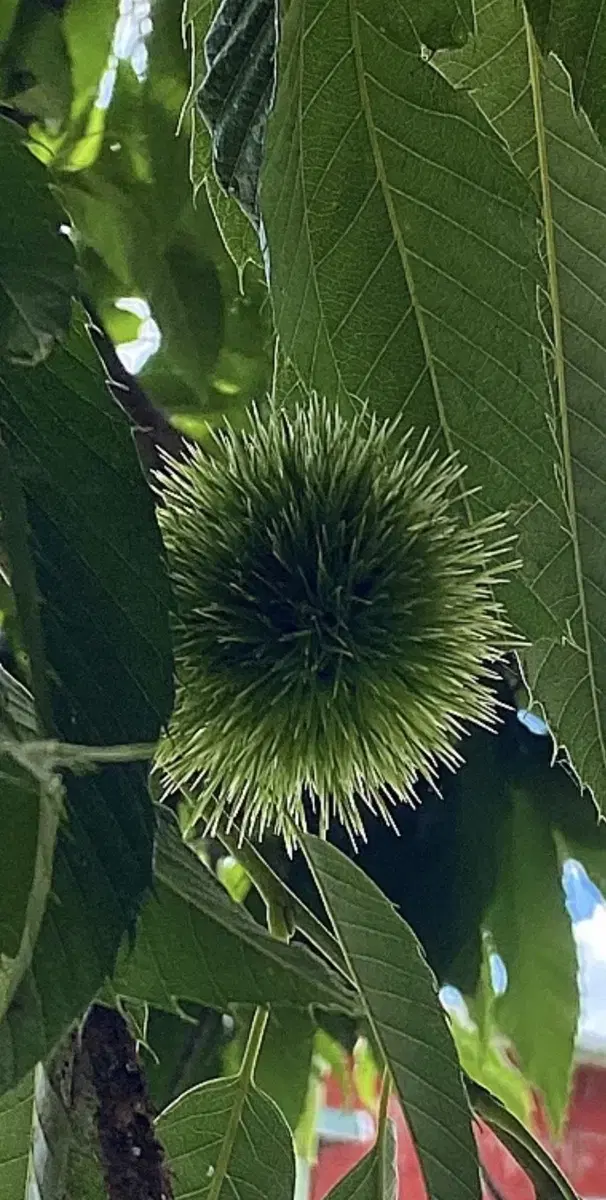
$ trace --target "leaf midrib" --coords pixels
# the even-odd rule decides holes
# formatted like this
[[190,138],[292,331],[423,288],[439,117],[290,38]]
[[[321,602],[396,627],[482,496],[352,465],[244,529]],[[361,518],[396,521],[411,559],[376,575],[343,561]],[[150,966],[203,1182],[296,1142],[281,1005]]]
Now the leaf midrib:
[[[334,934],[340,946],[345,961],[355,985],[360,1003],[376,1042],[380,1048],[385,1064],[391,1065],[385,1046],[381,1030],[367,997],[367,993],[341,932],[340,925],[334,917],[325,895],[324,889],[320,886],[320,891],[332,924]],[[443,1128],[438,1119],[417,1105],[401,1097],[404,1106],[421,1114],[424,1119],[433,1121],[439,1128]],[[451,1168],[424,1146],[423,1158],[430,1159],[448,1174],[453,1175]],[[311,869],[317,884],[323,872],[329,874],[327,867],[319,868],[314,864]],[[424,1164],[419,1163],[426,1186],[428,1186]],[[445,1094],[439,1087],[431,1086],[442,1098]],[[465,1148],[456,1137],[457,1144]],[[467,1191],[472,1195],[468,1186],[464,1184]],[[411,1071],[407,1064],[405,1070]]]
[[[434,397],[439,421],[449,454],[453,454],[455,449],[442,398],[433,355],[421,305],[419,301],[406,247],[404,243],[395,211],[381,151],[378,142],[367,85],[355,0],[348,0],[348,7],[356,74],[362,110],[372,152],[376,172],[393,235],[400,259],[417,324]],[[468,498],[460,481],[458,487],[468,522],[472,525],[472,517]]]

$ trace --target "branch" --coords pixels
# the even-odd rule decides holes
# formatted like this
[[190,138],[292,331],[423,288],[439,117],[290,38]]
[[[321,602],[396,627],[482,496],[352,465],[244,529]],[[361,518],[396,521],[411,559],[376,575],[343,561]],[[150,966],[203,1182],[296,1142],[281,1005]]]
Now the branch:
[[135,377],[126,370],[90,299],[82,296],[82,301],[89,320],[89,331],[91,339],[108,375],[108,385],[113,396],[135,427],[135,439],[144,467],[149,471],[161,465],[160,449],[164,451],[177,460],[183,457],[185,449],[184,439],[170,423],[161,411],[155,407]]

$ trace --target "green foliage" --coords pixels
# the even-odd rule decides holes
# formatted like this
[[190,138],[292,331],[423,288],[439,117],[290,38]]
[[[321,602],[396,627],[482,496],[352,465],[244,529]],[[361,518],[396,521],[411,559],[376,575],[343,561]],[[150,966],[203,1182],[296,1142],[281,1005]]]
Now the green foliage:
[[311,1003],[355,1011],[354,996],[339,976],[302,945],[284,946],[274,939],[240,906],[234,903],[196,856],[184,845],[170,822],[164,829],[157,846],[155,891],[141,913],[135,947],[124,946],[112,983],[119,994],[176,1012],[177,1000],[188,1000],[225,1010],[231,1002],[285,1005],[307,1008]]
[[22,0],[13,21],[10,38],[4,47],[0,62],[0,88],[3,98],[13,102],[20,109],[48,123],[53,132],[57,132],[68,117],[72,100],[72,88],[68,50],[60,13],[36,0]]
[[484,1085],[495,1098],[499,1100],[509,1113],[528,1129],[532,1121],[532,1094],[530,1088],[523,1075],[510,1063],[497,1045],[487,1044],[478,1029],[463,1023],[454,1017],[451,1022],[451,1027],[461,1065],[466,1074],[477,1082],[482,1081]]
[[479,1196],[479,1180],[468,1105],[460,1079],[456,1056],[437,997],[434,982],[416,938],[371,880],[334,848],[307,834],[303,846],[357,988],[366,1017],[394,1080],[394,1085],[409,1124],[429,1193],[436,1197]]
[[467,1089],[476,1112],[491,1128],[507,1148],[526,1170],[534,1186],[537,1200],[578,1200],[576,1193],[549,1154],[536,1141],[527,1130],[495,1097],[472,1081],[467,1079]]
[[0,877],[3,881],[0,896],[0,1015],[4,1015],[20,981],[30,966],[33,948],[36,944],[50,890],[55,842],[61,809],[61,791],[58,778],[42,771],[35,774],[15,760],[10,753],[0,756],[0,820],[5,833],[0,844]]
[[329,1192],[328,1200],[397,1200],[398,1192],[398,1179],[395,1167],[395,1136],[392,1124],[388,1122],[384,1140],[377,1141],[373,1147],[349,1174]]
[[17,1087],[0,1097],[0,1195],[7,1197],[24,1197],[28,1166],[28,1150],[32,1118],[33,1078],[31,1074],[25,1076]]
[[[288,1124],[293,1134],[297,1132],[300,1120],[304,1111],[312,1066],[312,1054],[315,1037],[315,1025],[309,1011],[283,1007],[271,1009],[256,1069],[256,1082],[261,1091],[274,1100]],[[233,1062],[234,1046],[230,1050],[230,1062]],[[248,1032],[249,1022],[245,1023],[244,1032]]]
[[28,151],[21,131],[6,119],[0,117],[0,156],[3,168],[3,200],[0,218],[0,237],[4,247],[0,267],[0,354],[14,363],[36,364],[48,356],[55,340],[68,330],[71,314],[71,296],[76,286],[74,251],[67,238],[57,236],[58,227],[64,218],[61,208],[51,193],[47,173]]
[[294,1155],[288,1127],[275,1104],[256,1087],[252,1077],[255,1058],[250,1049],[258,1050],[257,1032],[264,1027],[256,1016],[240,1071],[235,1078],[213,1081],[192,1090],[162,1115],[157,1128],[169,1153],[173,1171],[175,1200],[186,1196],[196,1200],[224,1200],[235,1195],[242,1200],[254,1200],[260,1194],[271,1200],[282,1200],[294,1192]]
[[520,7],[501,0],[494,4],[478,5],[478,39],[457,55],[438,56],[439,67],[463,90],[472,85],[474,99],[505,140],[518,167],[528,178],[542,207],[550,307],[544,305],[544,318],[549,326],[552,357],[548,370],[559,411],[563,457],[561,463],[562,487],[571,517],[575,556],[569,572],[566,550],[546,541],[537,560],[538,531],[519,547],[528,564],[536,561],[538,573],[534,589],[569,630],[562,642],[536,639],[528,624],[525,631],[536,641],[524,654],[531,688],[547,709],[550,723],[560,743],[566,745],[582,781],[592,786],[596,802],[601,808],[605,785],[604,694],[604,626],[602,547],[604,533],[601,483],[604,434],[600,418],[603,382],[604,338],[598,316],[606,300],[606,279],[601,254],[606,214],[604,198],[606,159],[584,115],[573,112],[567,75],[553,58],[540,64]]
[[[46,662],[42,675],[51,696],[51,719],[62,738],[104,745],[120,741],[123,733],[132,741],[154,742],[171,706],[171,662],[167,615],[168,595],[152,508],[125,421],[111,402],[99,363],[78,315],[66,345],[31,370],[5,364],[0,371],[0,427],[23,490],[36,587],[41,599],[41,621]],[[54,902],[36,913],[36,944],[28,943],[27,968],[0,1027],[0,1085],[4,1091],[51,1049],[59,1035],[92,998],[113,966],[123,933],[132,923],[151,876],[153,821],[144,763],[105,766],[92,776],[71,775],[65,780],[67,826],[58,832],[51,885]]]
[[[278,19],[270,0],[157,0],[138,30],[137,72],[115,34],[118,0],[3,0],[0,7],[0,627],[0,1196],[99,1200],[104,1192],[92,1080],[74,1082],[71,1034],[95,996],[125,1007],[163,1113],[158,1122],[177,1197],[290,1197],[294,1183],[293,1140],[308,1159],[314,1151],[320,1074],[327,1062],[347,1091],[357,1078],[371,1107],[385,1066],[406,1115],[432,1196],[449,1200],[480,1194],[471,1109],[487,1122],[530,1174],[539,1200],[574,1200],[572,1188],[525,1128],[530,1084],[539,1090],[556,1129],[565,1117],[578,1011],[575,951],[561,887],[561,865],[573,855],[606,887],[606,833],[595,817],[606,796],[605,432],[605,16],[596,0],[283,0]],[[170,820],[158,820],[148,789],[148,761],[173,724],[172,595],[148,470],[167,451],[184,461],[182,434],[204,444],[205,470],[219,473],[220,447],[207,433],[227,416],[235,432],[268,394],[300,423],[312,389],[344,413],[323,463],[333,508],[316,515],[290,559],[290,574],[342,548],[343,496],[337,489],[359,463],[345,431],[363,401],[374,433],[393,418],[441,462],[458,451],[466,484],[450,473],[443,535],[475,546],[471,577],[494,583],[500,621],[520,634],[520,665],[501,666],[505,702],[542,705],[556,743],[523,735],[512,715],[494,736],[482,730],[458,743],[461,721],[485,715],[480,665],[495,639],[474,639],[471,607],[453,614],[470,670],[463,680],[450,662],[432,576],[419,591],[432,618],[403,667],[415,717],[392,690],[381,709],[380,745],[397,753],[407,714],[417,758],[390,776],[395,792],[409,794],[416,765],[432,777],[441,795],[420,786],[420,809],[392,808],[400,839],[366,812],[357,868],[332,845],[307,837],[305,848],[335,937],[314,914],[320,901],[269,837],[258,851],[235,826],[189,828],[195,855]],[[351,762],[360,715],[377,708],[376,686],[388,646],[377,602],[366,611],[372,662],[341,709],[334,695],[313,726],[302,685],[308,663],[318,668],[326,640],[290,663],[297,704],[272,703],[281,657],[269,623],[260,642],[276,671],[253,694],[211,686],[195,709],[197,749],[212,726],[212,782],[232,782],[225,814],[257,834],[263,824],[246,791],[288,803],[286,760],[308,726],[325,768],[317,794],[357,805],[378,747]],[[251,539],[234,543],[232,518],[209,492],[191,520],[206,549],[198,574],[228,548],[218,579],[235,611],[234,567],[250,592]],[[333,1192],[333,1200],[395,1200],[394,1148],[385,1087],[377,1145]],[[522,567],[503,588],[473,531],[493,527],[504,511]],[[122,302],[146,301],[160,341],[134,381],[114,351],[147,327]],[[424,955],[440,981],[461,985],[476,1026],[448,1031]],[[318,470],[317,444],[289,490],[295,514]],[[506,960],[508,989],[496,997],[487,970],[492,948]],[[282,511],[284,494],[273,492],[259,544]],[[266,740],[263,770],[248,778],[260,730]],[[191,795],[164,797],[192,825]],[[508,1071],[495,1047],[505,1040],[521,1071]],[[409,602],[410,556],[398,583],[400,604]],[[244,512],[255,515],[249,477],[240,479]],[[179,661],[179,706],[193,701]],[[419,506],[429,485],[417,473],[410,485]],[[352,1069],[350,1054],[360,1032],[366,1048]],[[275,560],[254,586],[274,587]],[[205,605],[189,632],[197,652]],[[459,767],[450,781],[431,754]],[[84,311],[103,328],[92,343]],[[393,575],[401,546],[387,545]]]
[[[507,989],[496,1005],[496,1021],[505,1034],[509,1035],[517,1050],[523,1072],[542,1091],[553,1126],[558,1130],[565,1114],[578,1014],[575,949],[569,920],[565,910],[556,847],[549,824],[529,793],[533,783],[529,780],[513,788],[512,809],[504,836],[500,868],[501,874],[494,904],[488,915],[488,922],[498,949],[511,973],[512,987]],[[546,1021],[545,1003],[550,1014]]]
[[[236,197],[257,227],[259,221],[258,188],[261,163],[260,149],[274,88],[277,24],[273,0],[257,0],[251,5],[243,5],[237,0],[227,0],[218,7],[206,36],[205,53],[207,69],[197,97],[198,106],[213,131],[213,164],[217,178],[227,193]],[[240,81],[237,102],[234,104],[234,81]]]
[[157,1009],[149,1008],[141,1051],[143,1064],[153,1104],[159,1113],[184,1092],[204,1081],[224,1074],[225,1051],[231,1036],[225,1027],[220,1011],[183,1003],[180,1015]]
[[606,14],[598,0],[528,0],[526,7],[537,37],[543,49],[548,52],[552,51],[560,57],[570,72],[576,103],[585,109],[601,139],[606,136],[606,90],[601,66],[606,50]]

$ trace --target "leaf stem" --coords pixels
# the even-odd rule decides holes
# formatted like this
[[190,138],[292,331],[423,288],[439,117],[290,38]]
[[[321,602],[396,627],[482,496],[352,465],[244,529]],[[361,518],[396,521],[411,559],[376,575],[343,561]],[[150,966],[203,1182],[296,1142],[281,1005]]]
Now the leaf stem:
[[381,1086],[381,1092],[378,1119],[378,1139],[383,1137],[388,1115],[388,1107],[391,1094],[391,1078],[389,1069],[386,1064],[384,1067]]
[[[139,743],[102,746],[91,746],[68,743],[57,740],[31,740],[19,742],[18,750],[22,757],[29,756],[50,759],[57,766],[73,768],[88,768],[92,769],[101,764],[117,764],[125,762],[146,761],[153,759],[157,743]],[[0,738],[0,753],[14,752],[14,744]]]
[[42,731],[51,736],[55,733],[47,681],[47,667],[39,608],[37,581],[29,544],[29,525],[24,494],[5,442],[0,438],[0,505],[2,509],[2,532],[11,566],[11,580],[25,648],[29,659],[32,689],[38,720]]
[[252,1085],[254,1072],[262,1044],[269,1015],[269,1008],[258,1006],[255,1011],[237,1080],[239,1087],[237,1099],[231,1110],[227,1127],[223,1137],[210,1188],[207,1194],[207,1200],[219,1200],[223,1193],[223,1186],[227,1173],[244,1106]]
[[269,1011],[267,1007],[258,1006],[253,1017],[240,1069],[239,1075],[243,1088],[247,1091],[249,1086],[252,1081],[262,1044],[269,1016]]
[[381,1094],[379,1108],[377,1134],[377,1147],[380,1179],[379,1186],[379,1195],[386,1198],[395,1195],[395,1190],[393,1185],[396,1172],[395,1151],[395,1138],[389,1136],[390,1131],[388,1110],[392,1089],[391,1076],[387,1065],[385,1065],[382,1078]]
[[238,833],[233,833],[221,828],[218,832],[219,839],[231,855],[238,860],[247,872],[266,905],[269,915],[277,910],[290,916],[295,926],[319,952],[351,983],[351,976],[338,943],[331,933],[282,881],[250,841]]

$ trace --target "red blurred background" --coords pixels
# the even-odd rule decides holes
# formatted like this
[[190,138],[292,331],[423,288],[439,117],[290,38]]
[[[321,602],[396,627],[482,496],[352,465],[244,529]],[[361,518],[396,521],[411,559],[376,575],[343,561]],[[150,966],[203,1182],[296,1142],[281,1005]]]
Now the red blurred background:
[[[547,1134],[545,1121],[537,1103],[534,1121],[536,1134],[547,1146],[583,1200],[606,1200],[606,1054],[594,1054],[585,1058],[580,1054],[577,1060],[567,1123],[560,1144],[554,1146]],[[330,1076],[326,1083],[325,1104],[321,1115],[318,1160],[312,1169],[306,1188],[309,1200],[322,1200],[343,1175],[368,1151],[374,1138],[374,1119],[357,1097],[345,1104],[338,1084]],[[475,1132],[487,1184],[485,1191],[486,1200],[534,1200],[534,1190],[527,1176],[488,1128],[478,1122]],[[393,1100],[390,1111],[396,1127],[399,1192],[400,1200],[426,1200],[426,1193],[410,1136],[399,1105]]]

